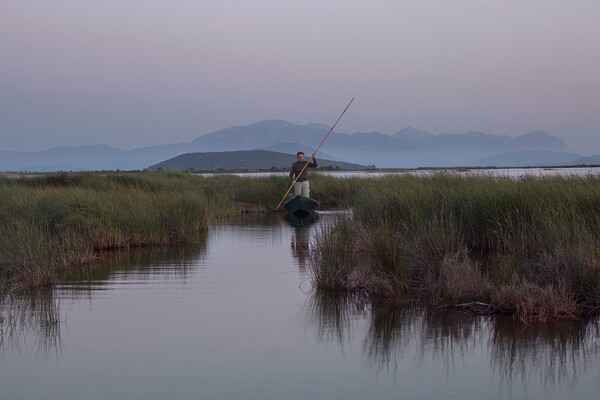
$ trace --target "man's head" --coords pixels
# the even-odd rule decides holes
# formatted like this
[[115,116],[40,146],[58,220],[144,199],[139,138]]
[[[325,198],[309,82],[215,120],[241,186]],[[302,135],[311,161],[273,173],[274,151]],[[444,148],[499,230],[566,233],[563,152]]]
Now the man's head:
[[301,151],[297,153],[297,157],[298,161],[303,162],[304,160],[304,156],[305,156],[303,152],[302,153]]

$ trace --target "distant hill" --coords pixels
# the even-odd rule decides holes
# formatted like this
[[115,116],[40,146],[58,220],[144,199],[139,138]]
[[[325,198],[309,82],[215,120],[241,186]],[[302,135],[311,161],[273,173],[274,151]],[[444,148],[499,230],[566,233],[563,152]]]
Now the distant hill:
[[[300,151],[304,152],[306,156],[310,156],[314,150],[314,149],[307,146],[296,143],[276,143],[266,148],[262,148],[259,150],[265,150],[296,155]],[[336,161],[340,161],[336,157],[327,153],[323,152],[319,152],[319,157],[325,159]]]
[[[296,159],[296,155],[262,150],[244,150],[242,151],[194,153],[184,154],[148,167],[148,170],[175,170],[184,171],[193,170],[198,171],[221,170],[259,170],[288,169]],[[370,168],[366,166],[317,158],[318,168],[325,169],[364,170]]]
[[322,138],[327,130],[321,126],[316,124],[300,125],[281,120],[266,120],[246,126],[239,126],[224,129],[200,136],[195,140],[190,143],[193,147],[210,151],[251,150],[268,147],[276,143],[300,143],[314,149]]
[[509,152],[498,154],[478,160],[471,164],[473,166],[493,166],[497,167],[526,166],[547,166],[570,165],[581,164],[577,161],[582,158],[579,154],[548,151],[523,151],[521,152]]
[[600,155],[594,155],[592,156],[579,158],[573,162],[573,165],[600,165]]
[[[326,125],[313,123],[300,125],[280,120],[266,120],[249,125],[226,128],[200,136],[191,142],[138,148],[126,151],[107,146],[58,147],[38,152],[0,152],[0,171],[7,171],[110,170],[139,170],[183,154],[249,150],[265,150],[294,154],[300,149],[308,155],[318,146],[329,129]],[[499,154],[528,151],[566,153],[571,153],[567,145],[559,138],[540,130],[515,137],[495,135],[474,131],[463,133],[432,134],[415,128],[405,128],[392,135],[375,132],[340,133],[334,130],[319,150],[319,156],[327,159],[381,167],[447,167],[471,165],[482,162],[494,162],[492,157]],[[499,163],[513,162],[504,155],[498,157]],[[521,162],[522,158],[516,157],[514,162]]]

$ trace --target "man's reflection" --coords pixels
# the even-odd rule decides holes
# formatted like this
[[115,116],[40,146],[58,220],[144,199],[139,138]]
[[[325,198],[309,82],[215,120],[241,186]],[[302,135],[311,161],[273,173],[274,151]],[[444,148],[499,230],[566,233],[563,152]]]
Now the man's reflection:
[[289,214],[284,218],[290,225],[294,227],[294,233],[291,239],[291,248],[293,257],[298,260],[298,265],[300,273],[306,273],[306,269],[309,257],[310,239],[310,227],[319,220],[318,213],[311,213],[309,216],[299,219]]
[[309,243],[310,237],[309,233],[310,231],[308,227],[297,227],[291,239],[291,246],[292,254],[297,260],[300,273],[305,273],[309,255]]

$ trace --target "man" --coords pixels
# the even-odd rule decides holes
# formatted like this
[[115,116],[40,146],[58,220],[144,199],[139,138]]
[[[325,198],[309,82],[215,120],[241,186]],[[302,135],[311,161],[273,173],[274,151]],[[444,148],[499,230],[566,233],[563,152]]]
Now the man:
[[[312,154],[312,162],[306,161],[304,159],[305,156],[303,152],[297,152],[297,161],[293,163],[291,167],[289,176],[291,182],[297,177],[296,181],[294,185],[294,195],[301,195],[306,197],[310,197],[310,191],[308,177],[308,167],[315,168],[313,167],[317,167],[317,162],[315,158],[316,152]],[[305,168],[306,163],[309,166]]]

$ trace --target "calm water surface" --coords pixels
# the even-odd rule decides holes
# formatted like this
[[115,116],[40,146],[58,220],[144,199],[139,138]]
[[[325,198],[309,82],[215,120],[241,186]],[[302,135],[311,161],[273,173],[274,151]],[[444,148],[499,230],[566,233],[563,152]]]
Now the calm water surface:
[[61,284],[54,292],[23,298],[6,299],[0,308],[2,318],[0,342],[0,399],[439,399],[596,399],[600,390],[600,328],[597,321],[528,325],[506,318],[481,317],[455,312],[378,307],[359,297],[330,297],[311,292],[306,270],[311,233],[338,214],[322,214],[319,222],[309,227],[297,228],[274,216],[255,218],[213,227],[199,244],[175,250],[148,250],[114,255],[104,268]]
[[[337,171],[317,170],[311,173],[340,178],[379,178],[392,175],[429,176],[443,173],[453,175],[468,177],[488,177],[516,179],[528,177],[538,177],[536,178],[561,176],[562,177],[594,177],[600,175],[600,167],[594,166],[582,166],[578,167],[527,167],[521,168],[517,167],[509,168],[463,168],[459,167],[443,169],[428,169],[424,168],[416,169],[407,169],[395,171]],[[288,172],[253,172],[231,173],[220,172],[222,173],[200,173],[197,175],[206,176],[212,176],[228,174],[244,177],[258,178],[272,176],[288,176]]]

